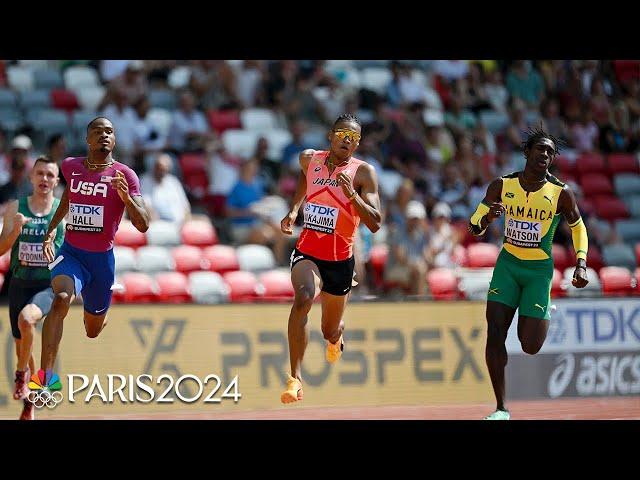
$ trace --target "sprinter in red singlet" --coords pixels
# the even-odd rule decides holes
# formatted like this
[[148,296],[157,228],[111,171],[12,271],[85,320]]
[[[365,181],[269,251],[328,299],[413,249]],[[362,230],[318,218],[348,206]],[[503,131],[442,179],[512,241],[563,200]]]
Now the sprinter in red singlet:
[[316,297],[321,294],[322,308],[321,329],[327,342],[326,358],[331,364],[340,358],[344,347],[342,317],[352,285],[356,285],[354,274],[353,243],[360,220],[374,233],[379,229],[382,221],[377,180],[374,168],[365,162],[352,157],[361,139],[361,125],[357,118],[350,114],[344,114],[337,119],[328,135],[330,151],[305,150],[300,155],[301,172],[291,212],[281,221],[282,232],[290,235],[301,206],[306,198],[303,210],[304,220],[303,230],[291,257],[291,280],[296,293],[288,323],[288,335],[291,371],[287,381],[287,387],[281,396],[282,403],[291,403],[303,399],[301,365],[309,337],[308,319],[307,315]]

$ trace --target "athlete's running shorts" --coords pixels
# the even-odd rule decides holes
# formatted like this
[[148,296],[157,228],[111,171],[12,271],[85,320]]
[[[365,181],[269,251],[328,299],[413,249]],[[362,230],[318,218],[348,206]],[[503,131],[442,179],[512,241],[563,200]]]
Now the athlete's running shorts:
[[95,315],[101,315],[105,314],[110,305],[112,296],[112,288],[115,278],[115,260],[113,249],[102,252],[91,252],[74,247],[65,241],[61,247],[55,260],[49,265],[52,279],[59,275],[66,275],[73,279],[76,295],[82,293],[82,297],[85,311]]
[[502,248],[498,257],[490,284],[487,300],[499,302],[518,309],[521,316],[528,316],[543,319],[550,319],[550,294],[552,283],[554,267],[552,258],[544,260],[521,260]]
[[292,269],[299,262],[306,259],[311,261],[317,266],[321,276],[322,284],[322,291],[326,292],[332,295],[341,296],[348,294],[353,286],[358,285],[354,280],[354,273],[355,261],[353,256],[349,259],[337,261],[329,261],[318,259],[307,254],[300,252],[297,248],[293,250],[290,259],[290,268]]
[[19,314],[26,305],[33,304],[37,306],[42,312],[44,317],[49,313],[54,299],[54,294],[49,281],[29,281],[14,277],[11,278],[8,292],[9,296],[9,310],[10,320],[13,337],[17,339],[21,339],[20,331],[18,326]]

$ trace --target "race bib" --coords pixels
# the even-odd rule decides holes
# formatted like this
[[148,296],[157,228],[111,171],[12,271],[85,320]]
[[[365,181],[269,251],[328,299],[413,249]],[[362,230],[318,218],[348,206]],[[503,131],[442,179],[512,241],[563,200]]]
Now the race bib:
[[48,262],[44,256],[42,243],[33,243],[20,241],[18,251],[18,260],[22,266],[39,267],[47,267]]
[[540,222],[534,221],[517,220],[510,217],[505,218],[505,241],[518,247],[531,248],[539,248],[542,236],[542,226]]
[[104,206],[100,205],[87,205],[75,203],[70,203],[69,212],[67,219],[66,229],[70,231],[93,232],[103,232],[104,212]]
[[336,207],[332,207],[311,203],[307,203],[304,210],[304,228],[330,234],[334,234],[337,223],[339,214],[339,209]]

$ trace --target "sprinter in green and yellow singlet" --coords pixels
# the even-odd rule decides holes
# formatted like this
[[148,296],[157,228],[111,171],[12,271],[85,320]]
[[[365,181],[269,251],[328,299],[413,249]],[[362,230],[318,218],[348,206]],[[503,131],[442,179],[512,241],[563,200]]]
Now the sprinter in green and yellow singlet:
[[497,410],[485,419],[509,419],[510,415],[504,404],[505,388],[504,371],[507,361],[505,342],[515,311],[519,310],[518,335],[524,352],[532,355],[538,352],[545,341],[549,324],[550,293],[554,268],[552,253],[552,240],[562,215],[567,221],[572,231],[572,238],[576,256],[576,266],[572,284],[579,289],[587,285],[586,264],[588,241],[586,229],[579,212],[574,195],[570,188],[547,171],[558,153],[558,140],[540,128],[531,131],[523,146],[526,163],[524,170],[495,179],[488,187],[485,197],[470,220],[469,229],[474,235],[482,235],[489,224],[499,217],[504,216],[504,237],[503,246],[494,269],[488,293],[486,314],[488,325],[486,360],[497,402]]

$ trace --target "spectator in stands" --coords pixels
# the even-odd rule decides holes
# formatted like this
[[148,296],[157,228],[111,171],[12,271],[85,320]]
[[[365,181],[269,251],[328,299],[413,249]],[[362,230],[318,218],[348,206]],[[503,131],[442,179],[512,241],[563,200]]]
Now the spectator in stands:
[[284,147],[282,159],[281,161],[283,166],[289,167],[291,165],[295,166],[299,153],[307,148],[311,148],[304,141],[305,123],[299,120],[297,120],[291,123],[290,132],[292,136],[291,141]]
[[100,75],[102,79],[105,83],[109,83],[115,78],[123,74],[127,68],[127,67],[131,60],[102,60],[99,67]]
[[135,116],[135,127],[136,145],[135,150],[137,155],[146,160],[138,164],[143,166],[146,171],[150,162],[155,162],[158,153],[164,149],[167,145],[167,135],[162,132],[151,120],[148,115],[150,106],[147,96],[140,98],[134,106]]
[[594,77],[591,83],[590,94],[588,102],[589,107],[593,115],[593,118],[598,127],[602,127],[608,123],[611,112],[611,105],[604,88],[604,83],[601,77]]
[[587,105],[582,108],[582,114],[580,120],[572,125],[570,129],[571,145],[579,152],[593,152],[597,144],[599,133],[598,127],[592,118],[592,114],[590,109]]
[[259,167],[258,163],[254,158],[244,161],[240,169],[240,177],[227,198],[227,217],[231,219],[231,236],[236,244],[253,244],[270,245],[273,249],[277,262],[282,265],[286,262],[285,248],[286,244],[286,239],[280,230],[280,226],[270,218],[261,215],[255,207],[265,198],[264,186],[257,176]]
[[425,147],[427,156],[430,161],[440,165],[447,163],[452,158],[455,153],[455,144],[451,135],[448,130],[444,128],[444,119],[442,113],[434,110],[426,110],[424,116],[424,121],[426,128],[426,138]]
[[439,75],[448,81],[452,81],[456,79],[466,77],[469,71],[469,66],[467,62],[463,60],[437,60],[433,62],[433,70],[435,74]]
[[4,213],[8,203],[19,197],[31,195],[32,191],[32,186],[28,174],[28,170],[26,160],[26,155],[18,155],[13,157],[11,167],[10,178],[8,182],[0,186],[0,214]]
[[532,66],[530,61],[522,60],[518,60],[514,64],[507,75],[506,84],[507,89],[512,97],[519,98],[524,101],[529,109],[537,110],[544,93],[544,83],[542,77],[536,69]]
[[244,108],[252,108],[258,103],[264,104],[264,95],[262,90],[263,74],[262,61],[252,60],[244,60],[241,67],[235,76],[236,84],[235,90],[238,98]]
[[560,116],[559,105],[556,99],[552,97],[547,97],[541,103],[541,112],[542,116],[541,119],[543,122],[545,130],[564,142],[568,141],[569,135],[568,127],[562,117]]
[[178,152],[184,152],[203,151],[207,141],[213,138],[209,126],[203,113],[196,109],[196,103],[193,95],[190,91],[186,90],[180,94],[179,101],[179,108],[173,114],[172,121],[169,133],[169,143],[172,149]]
[[8,155],[6,149],[6,133],[0,126],[0,185],[5,183],[9,180],[11,167],[10,157]]
[[397,189],[395,197],[387,205],[385,215],[387,223],[392,230],[397,229],[401,230],[405,229],[405,224],[406,214],[408,203],[414,199],[415,189],[413,181],[409,178],[405,178]]
[[481,110],[490,109],[492,108],[485,87],[486,81],[484,69],[481,63],[473,62],[470,65],[469,74],[467,78],[466,87],[466,92],[468,96],[468,100],[465,106],[469,108],[476,116]]
[[626,105],[624,101],[620,100],[614,105],[609,123],[604,126],[600,131],[600,150],[605,153],[626,152],[635,152],[639,147],[637,137],[632,136],[629,119],[629,113]]
[[[121,95],[124,96],[126,105],[134,105],[139,99],[147,94],[148,86],[146,76],[144,72],[144,62],[141,60],[132,60],[127,63],[125,71],[121,74],[115,77],[110,83],[104,97],[99,106],[99,110],[104,108],[111,103],[118,103],[117,96]],[[118,133],[118,140],[121,141],[121,130]],[[119,127],[114,123],[115,128]]]
[[176,224],[177,228],[190,218],[191,212],[191,207],[181,183],[171,172],[173,168],[173,160],[170,155],[164,153],[157,156],[153,171],[145,173],[140,179],[141,191],[152,219],[158,219],[171,222]]
[[431,211],[432,224],[429,241],[426,251],[427,268],[454,268],[455,264],[452,257],[454,249],[458,242],[458,235],[451,225],[451,218],[452,212],[450,206],[443,202],[438,202]]
[[190,82],[190,88],[198,98],[201,108],[206,109],[230,109],[239,108],[241,104],[236,89],[237,82],[235,74],[232,68],[227,62],[220,60],[202,60],[192,62]]
[[113,103],[109,103],[102,113],[102,115],[110,119],[117,133],[118,139],[115,147],[117,154],[118,161],[130,166],[133,166],[133,157],[135,153],[136,141],[136,115],[133,109],[130,105],[127,95],[123,90],[117,89],[112,94]]
[[325,128],[328,123],[324,110],[321,104],[315,97],[312,92],[313,86],[311,79],[300,73],[296,78],[294,90],[284,97],[285,106],[290,124],[297,119],[302,119],[307,124],[312,127]]
[[47,157],[55,161],[60,166],[62,162],[67,156],[67,145],[63,134],[53,134],[47,141]]
[[390,233],[389,244],[389,253],[385,270],[385,283],[398,285],[413,295],[424,295],[426,291],[426,275],[427,271],[426,252],[429,243],[428,226],[425,207],[421,202],[413,200],[408,203],[405,214],[405,228],[397,228]]
[[256,143],[256,149],[252,158],[257,162],[259,170],[258,177],[262,183],[266,193],[269,195],[277,194],[277,187],[281,172],[281,163],[277,160],[269,157],[269,144],[267,138],[261,136]]
[[624,101],[628,110],[631,124],[637,124],[640,119],[640,79],[631,79],[622,85],[624,92]]
[[464,108],[460,99],[457,95],[452,95],[450,101],[449,107],[444,116],[446,127],[456,136],[463,135],[465,131],[473,129],[475,126],[477,121],[473,113],[469,110]]
[[527,133],[529,126],[526,120],[526,107],[523,101],[518,98],[513,98],[510,113],[511,122],[506,129],[506,136],[511,150],[520,150],[523,141],[525,141],[527,137]]
[[497,69],[487,75],[487,82],[484,86],[488,101],[493,110],[500,112],[507,113],[509,97],[509,93],[502,80],[502,75],[499,69]]

